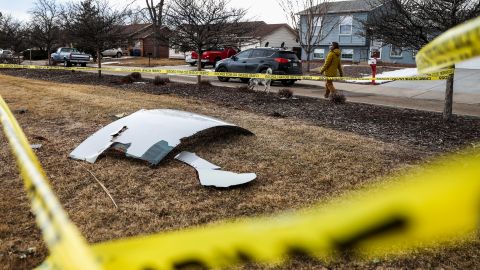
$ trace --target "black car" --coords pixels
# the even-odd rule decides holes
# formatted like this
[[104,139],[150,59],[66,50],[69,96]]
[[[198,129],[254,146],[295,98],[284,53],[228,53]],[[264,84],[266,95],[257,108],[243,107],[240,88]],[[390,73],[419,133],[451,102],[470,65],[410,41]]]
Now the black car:
[[[295,52],[281,49],[271,48],[256,48],[243,51],[229,58],[219,61],[216,66],[215,71],[220,72],[254,73],[266,73],[267,69],[270,67],[275,75],[302,75],[302,65]],[[281,80],[282,84],[286,86],[293,85],[296,80]],[[218,77],[219,80],[226,83],[231,77]],[[240,78],[244,82],[248,82],[249,78]]]

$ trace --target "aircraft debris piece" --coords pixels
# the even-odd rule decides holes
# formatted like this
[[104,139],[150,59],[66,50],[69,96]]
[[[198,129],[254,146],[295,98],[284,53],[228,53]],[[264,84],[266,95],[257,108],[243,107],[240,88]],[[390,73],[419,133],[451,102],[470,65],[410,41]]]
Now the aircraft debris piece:
[[191,166],[196,169],[200,183],[204,186],[212,186],[225,188],[227,187],[244,184],[253,181],[257,177],[255,173],[245,173],[239,174],[237,173],[220,170],[219,171],[220,167],[209,162],[199,157],[194,153],[183,151],[174,158],[185,163]]
[[95,163],[98,157],[107,150],[111,148],[124,152],[126,156],[136,158],[150,162],[152,165],[156,165],[181,142],[181,139],[192,136],[199,132],[218,127],[231,128],[245,134],[254,134],[249,131],[233,124],[229,123],[210,117],[198,114],[182,111],[166,109],[157,109],[155,110],[141,110],[117,120],[99,130],[84,141],[75,149],[69,154],[70,158]]

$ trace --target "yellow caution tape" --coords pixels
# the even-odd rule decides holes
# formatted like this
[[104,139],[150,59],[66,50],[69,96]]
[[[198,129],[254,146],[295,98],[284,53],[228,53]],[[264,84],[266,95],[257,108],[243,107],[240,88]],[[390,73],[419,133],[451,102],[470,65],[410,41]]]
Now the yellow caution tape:
[[[182,231],[95,244],[89,248],[75,227],[68,219],[50,188],[43,172],[23,133],[4,101],[0,99],[0,119],[17,160],[27,190],[32,201],[32,207],[52,256],[39,269],[172,269],[189,265],[201,265],[209,267],[224,267],[247,260],[262,262],[281,262],[290,254],[301,253],[324,259],[329,259],[345,252],[362,256],[375,256],[394,253],[412,248],[439,244],[462,238],[478,229],[480,217],[480,155],[477,151],[465,156],[452,156],[395,181],[398,184],[375,191],[366,191],[331,205],[312,209],[299,213],[264,219],[250,219]],[[102,266],[97,268],[96,261]]]
[[206,71],[184,70],[165,69],[145,68],[118,68],[108,67],[104,68],[84,67],[71,67],[49,66],[24,65],[10,64],[0,64],[0,68],[13,69],[32,69],[55,70],[95,71],[124,72],[132,72],[151,73],[164,74],[187,75],[199,75],[213,77],[247,78],[254,78],[280,80],[304,80],[323,81],[327,80],[344,81],[365,81],[380,80],[384,81],[409,80],[443,80],[447,79],[449,75],[453,74],[453,69],[449,69],[429,74],[419,76],[403,77],[379,77],[375,78],[369,77],[363,77],[359,78],[353,77],[334,77],[314,76],[292,75],[273,75],[262,73],[242,73],[224,72]]
[[109,242],[94,245],[93,250],[104,264],[105,269],[174,269],[180,266],[199,265],[212,268],[223,267],[247,261],[279,263],[290,255],[300,253],[327,260],[346,253],[353,255],[371,257],[394,253],[418,247],[433,246],[460,239],[466,235],[473,234],[479,228],[480,214],[480,154],[476,152],[466,156],[453,156],[398,179],[395,184],[378,190],[361,192],[338,203],[308,210],[304,213],[298,213],[263,219],[247,219],[242,221],[208,226],[176,232]]
[[52,256],[52,269],[100,269],[94,259],[93,254],[85,241],[77,229],[68,218],[50,187],[43,171],[24,134],[13,115],[0,95],[0,122],[2,123],[4,132],[17,161],[18,166],[24,181],[24,185],[30,199],[32,210],[36,217],[37,224],[41,230],[45,241],[49,249]]
[[[45,269],[173,269],[191,265],[200,265],[210,267],[225,267],[246,261],[271,262],[281,262],[290,254],[301,253],[324,259],[334,258],[344,253],[369,257],[395,253],[417,247],[433,246],[452,242],[473,234],[478,230],[480,218],[480,153],[476,151],[460,155],[452,155],[397,179],[394,184],[376,190],[364,191],[333,204],[273,218],[252,219],[213,225],[176,232],[119,240],[87,246],[77,229],[69,220],[49,186],[45,176],[21,129],[6,104],[0,96],[0,120],[18,163],[39,226],[52,255],[40,268]],[[455,39],[463,35],[472,42],[469,46],[476,46],[467,53],[463,44],[452,48],[463,52],[461,57],[452,57],[448,60],[442,60],[428,49],[420,52],[418,58],[423,72],[434,70],[477,55],[478,19],[455,29]],[[197,75],[201,72],[161,70],[165,74],[188,74]],[[441,36],[435,47],[449,47],[439,41],[449,42]],[[448,75],[449,70],[434,76],[439,78]],[[268,77],[262,74],[245,74],[262,78]],[[128,69],[143,72],[147,69]],[[209,76],[209,71],[200,74]],[[431,67],[424,65],[428,60]],[[437,49],[437,53],[446,51]],[[149,72],[160,72],[153,69]]]
[[417,67],[420,73],[427,73],[434,72],[443,68],[448,68],[456,63],[461,62],[480,55],[480,17],[479,17],[451,29],[435,39],[419,51],[416,58]]

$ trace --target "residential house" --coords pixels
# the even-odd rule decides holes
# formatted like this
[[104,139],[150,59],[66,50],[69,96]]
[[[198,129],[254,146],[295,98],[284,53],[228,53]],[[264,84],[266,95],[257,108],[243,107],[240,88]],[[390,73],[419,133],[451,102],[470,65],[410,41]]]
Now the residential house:
[[[250,22],[243,22],[240,27],[245,29],[249,36],[242,36],[232,39],[232,44],[223,44],[226,46],[233,46],[243,50],[251,48],[262,47],[268,46],[269,47],[281,47],[283,43],[284,47],[297,52],[300,58],[301,52],[301,48],[298,41],[296,33],[288,24],[268,24],[263,21],[254,21]],[[185,58],[185,53],[175,48],[170,48],[170,58]]]
[[254,29],[252,37],[240,37],[241,42],[239,43],[239,47],[243,50],[251,48],[262,47],[281,47],[283,43],[284,47],[294,51],[297,51],[300,56],[301,48],[295,30],[291,28],[288,24],[268,24],[262,21],[257,21],[255,22],[249,22]]
[[[129,50],[131,55],[138,56],[146,56],[153,55],[154,51],[154,42],[153,27],[151,23],[147,24],[134,24],[125,26],[123,31],[128,37],[126,43],[124,47]],[[168,46],[162,45],[160,41],[158,46],[159,58],[169,58],[169,50]]]
[[[339,43],[341,48],[341,59],[344,61],[351,61],[355,63],[366,61],[375,55],[382,63],[388,63],[410,65],[415,65],[415,51],[410,50],[383,43],[380,41],[371,40],[366,36],[362,25],[362,21],[366,21],[371,13],[377,8],[381,8],[381,1],[363,0],[355,0],[349,1],[329,2],[325,19],[326,24],[321,28],[327,33],[320,33],[322,41],[312,51],[310,59],[315,60],[323,61],[328,53],[330,43],[335,41]],[[301,25],[302,29],[306,29],[306,19],[301,19]],[[305,51],[302,51],[302,59],[307,59]],[[300,15],[305,17],[305,10]]]

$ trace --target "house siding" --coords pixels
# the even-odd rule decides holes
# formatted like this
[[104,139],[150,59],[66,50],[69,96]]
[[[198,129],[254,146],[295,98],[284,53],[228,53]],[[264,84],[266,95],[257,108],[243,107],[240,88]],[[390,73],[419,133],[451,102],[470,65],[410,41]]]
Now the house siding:
[[261,44],[266,44],[264,43],[269,42],[269,46],[272,47],[280,47],[283,42],[285,42],[285,47],[289,48],[298,47],[299,47],[299,43],[297,42],[294,34],[285,27],[283,27],[278,29],[269,35],[268,35],[261,39]]
[[[328,45],[332,42],[337,42],[343,46],[367,46],[367,41],[366,37],[361,35],[362,30],[363,31],[361,22],[367,19],[367,13],[339,13],[341,14],[329,15],[326,19],[326,21],[331,22],[324,25],[324,31],[332,29],[332,30],[327,36],[323,38],[319,45]],[[339,21],[341,16],[353,16],[352,29],[352,33],[349,35],[340,35],[340,28]]]
[[412,50],[404,49],[402,52],[401,56],[391,56],[391,50],[392,46],[390,45],[386,45],[382,47],[381,52],[381,61],[385,63],[400,64],[411,65],[415,65],[415,60],[414,53]]
[[[352,49],[353,51],[353,58],[352,60],[342,59],[342,61],[349,61],[357,63],[359,62],[366,61],[368,60],[369,50],[368,52],[368,47],[364,46],[363,47],[345,46],[340,46],[340,49],[343,50]],[[310,56],[310,60],[319,61],[324,61],[329,51],[329,46],[317,46],[312,52]],[[314,53],[315,49],[323,49],[324,51],[324,58],[322,59],[315,59],[314,57]],[[304,50],[302,53],[302,59],[305,60],[307,59],[307,56]]]
[[283,42],[285,42],[285,47],[290,48],[288,49],[297,48],[301,46],[297,41],[295,35],[285,27],[283,27],[276,30],[269,35],[265,36],[258,40],[254,40],[243,44],[241,44],[240,50],[244,50],[252,48],[263,47],[268,42],[270,47],[280,47]]
[[[369,12],[357,12],[355,13],[338,13],[327,15],[325,21],[330,22],[324,25],[324,31],[331,29],[330,33],[321,33],[327,35],[321,37],[322,39],[315,48],[325,49],[325,58],[328,53],[331,42],[338,42],[341,49],[353,49],[354,53],[352,61],[355,62],[366,62],[370,56],[370,41],[364,33],[362,22],[368,19]],[[381,48],[381,61],[384,63],[411,65],[415,65],[415,60],[413,51],[407,50],[402,51],[402,55],[398,57],[390,56],[391,45],[386,45]],[[339,21],[342,16],[352,16],[352,35],[340,35],[340,28]],[[301,25],[302,29],[306,29],[306,22],[305,18],[301,18]],[[302,59],[306,61],[307,57],[306,52],[302,49]],[[312,50],[310,57],[311,60],[322,60],[313,58],[314,50]],[[349,60],[341,60],[345,62]]]
[[[143,40],[143,53],[142,51],[143,56],[148,56],[151,52],[151,55],[154,55],[154,42],[153,37],[148,37]],[[157,46],[159,49],[159,53],[158,57],[161,58],[168,58],[169,56],[169,48],[166,46]]]

